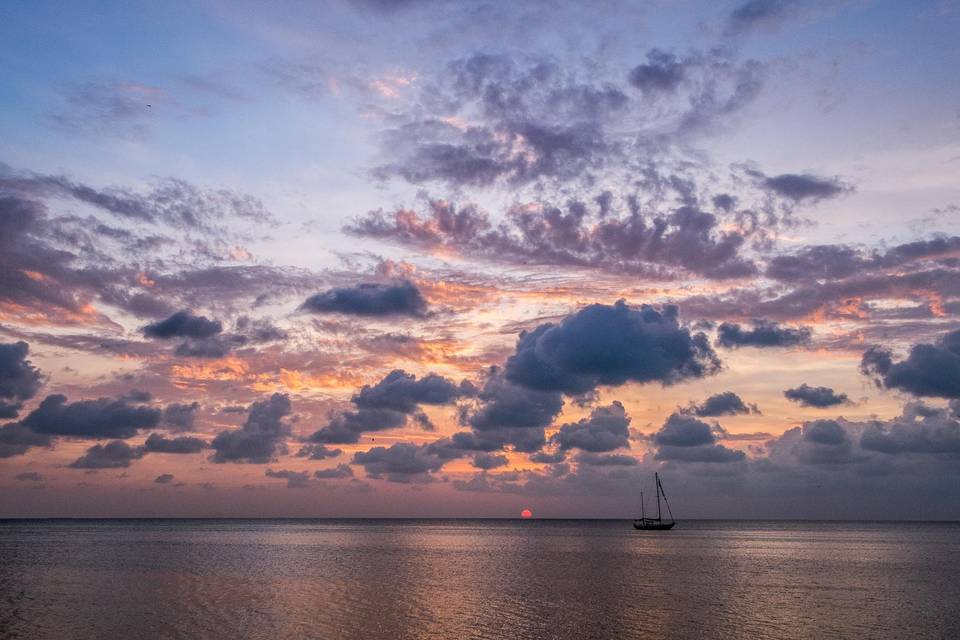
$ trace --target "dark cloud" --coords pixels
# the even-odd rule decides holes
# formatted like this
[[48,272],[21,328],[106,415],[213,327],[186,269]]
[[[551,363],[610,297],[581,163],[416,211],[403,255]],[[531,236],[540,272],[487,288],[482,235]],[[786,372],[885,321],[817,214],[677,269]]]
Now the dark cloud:
[[37,472],[23,472],[16,475],[15,479],[19,481],[27,481],[38,482],[43,480],[42,476]]
[[634,466],[638,464],[637,459],[632,456],[623,454],[601,454],[588,451],[585,451],[578,454],[574,459],[581,465],[594,466]]
[[494,370],[478,395],[480,403],[476,410],[465,417],[466,423],[472,427],[474,434],[457,434],[453,437],[456,444],[467,450],[492,450],[511,443],[518,451],[531,452],[538,450],[545,444],[544,428],[552,423],[563,407],[563,400],[558,392],[532,389],[514,384],[506,379],[499,370]]
[[736,393],[727,391],[710,396],[702,404],[692,404],[682,411],[701,417],[714,417],[728,415],[759,414],[760,412],[756,404],[747,405]]
[[912,347],[907,358],[898,362],[894,361],[892,352],[881,347],[870,348],[864,353],[861,364],[861,370],[867,375],[874,377],[879,385],[891,389],[899,389],[917,396],[952,398],[960,398],[960,329],[943,335],[933,344],[919,343]]
[[[941,261],[936,265],[916,268],[873,271],[838,280],[828,280],[821,282],[806,282],[799,286],[785,290],[779,286],[766,288],[754,285],[710,296],[691,296],[681,300],[685,312],[709,318],[719,318],[742,315],[746,312],[757,317],[767,317],[785,320],[801,320],[814,315],[825,318],[850,319],[860,320],[878,313],[867,304],[872,300],[888,300],[911,301],[923,305],[928,318],[950,312],[950,303],[940,305],[939,300],[951,301],[960,297],[960,270],[948,261]],[[865,325],[865,330],[879,330],[879,325]]]
[[753,320],[752,328],[744,328],[740,324],[725,322],[719,325],[717,333],[717,345],[729,348],[735,348],[743,346],[762,347],[788,347],[808,343],[812,335],[812,329],[806,326],[790,327],[781,326],[777,322],[763,319]]
[[118,438],[123,439],[133,437],[140,430],[156,427],[159,423],[162,413],[160,409],[139,405],[132,405],[127,400],[104,398],[68,403],[66,396],[59,394],[46,396],[39,406],[22,420],[22,425],[39,434],[83,438]]
[[25,454],[30,447],[50,446],[53,438],[49,435],[38,433],[16,421],[0,426],[0,459]]
[[416,411],[418,405],[441,405],[450,403],[465,392],[469,393],[473,391],[470,385],[458,385],[447,379],[435,374],[430,374],[418,380],[414,375],[398,369],[392,371],[374,386],[366,385],[353,397],[352,401],[359,409],[390,409],[410,414]]
[[305,471],[279,470],[275,471],[268,468],[265,472],[265,477],[287,479],[287,488],[303,488],[308,486],[310,478],[309,471]]
[[39,390],[43,383],[43,377],[40,372],[27,358],[29,351],[29,345],[25,342],[20,341],[15,343],[0,343],[0,419],[16,417],[26,400],[33,398]]
[[[0,163],[0,299],[55,325],[87,325],[107,322],[105,314],[115,307],[139,317],[156,317],[186,306],[228,303],[263,293],[305,292],[307,282],[315,283],[317,275],[290,268],[233,264],[239,244],[246,238],[234,230],[270,222],[270,217],[257,200],[227,191],[203,189],[177,180],[165,181],[147,194],[118,189],[97,189],[63,177],[16,171]],[[94,212],[89,214],[54,213],[76,205]]]
[[193,427],[197,411],[200,406],[198,402],[194,402],[189,404],[183,403],[173,403],[164,407],[162,420],[164,425],[175,431],[185,431],[189,430]]
[[152,394],[148,391],[136,389],[133,389],[122,395],[121,399],[127,400],[131,402],[140,403],[149,403],[153,398]]
[[320,444],[309,444],[301,447],[297,453],[297,457],[306,457],[310,459],[321,460],[329,458],[337,457],[343,453],[343,449],[332,449]]
[[204,316],[197,316],[190,310],[181,310],[167,318],[147,325],[143,327],[143,334],[147,337],[161,339],[184,338],[192,338],[200,340],[212,337],[222,332],[223,328],[219,321],[209,319]]
[[684,79],[685,71],[685,65],[673,54],[656,49],[652,49],[646,53],[647,62],[633,68],[630,72],[628,78],[630,84],[639,89],[647,91],[674,91]]
[[763,187],[780,196],[796,202],[807,201],[817,201],[838,196],[851,191],[850,187],[836,178],[827,178],[806,174],[783,174],[775,176],[764,176],[761,183]]
[[242,316],[236,320],[237,331],[242,333],[246,340],[250,343],[259,344],[283,341],[287,339],[289,335],[286,331],[277,327],[267,319],[252,319],[246,316]]
[[158,453],[181,454],[187,454],[196,453],[201,451],[209,446],[207,442],[199,438],[183,436],[184,437],[168,438],[156,433],[152,433],[147,439],[144,446],[145,451]]
[[715,373],[721,366],[704,333],[691,334],[689,330],[680,326],[677,307],[666,306],[659,310],[647,305],[632,309],[622,300],[612,305],[592,304],[567,317],[559,324],[544,324],[532,331],[521,333],[515,354],[506,362],[505,375],[510,381],[530,388],[578,394],[591,390],[599,385],[618,385],[627,382],[657,382],[666,385]]
[[334,444],[351,444],[359,442],[362,433],[394,429],[406,425],[408,415],[398,411],[387,409],[362,409],[357,411],[348,411],[335,415],[328,424],[310,435],[308,439],[313,443]]
[[673,413],[667,420],[658,432],[654,433],[653,440],[657,445],[666,446],[689,447],[710,444],[716,442],[716,437],[711,426],[706,423],[689,416]]
[[173,481],[174,475],[169,473],[165,473],[160,475],[155,478],[154,482],[160,484],[168,484]]
[[765,273],[769,277],[788,282],[841,279],[868,272],[896,268],[916,262],[948,258],[960,251],[960,236],[934,238],[896,245],[884,251],[876,250],[867,252],[847,245],[817,245],[806,247],[793,254],[776,256],[769,261]]
[[471,464],[476,468],[487,470],[503,467],[508,465],[509,461],[507,457],[501,454],[484,453],[482,452],[474,455]]
[[559,207],[546,202],[517,205],[508,210],[504,223],[494,225],[487,214],[472,206],[460,207],[445,201],[429,201],[426,215],[403,208],[392,212],[373,211],[344,228],[348,232],[360,236],[377,238],[424,249],[443,249],[498,263],[584,268],[663,279],[677,278],[676,270],[689,271],[711,279],[739,278],[757,274],[757,265],[740,254],[747,240],[746,232],[723,227],[721,218],[698,207],[687,181],[674,177],[650,188],[676,189],[682,204],[663,212],[651,212],[634,198],[627,198],[619,211],[609,193],[598,195],[593,206],[575,199]]
[[759,27],[766,27],[776,24],[791,12],[792,3],[787,0],[749,0],[737,6],[728,16],[727,27],[728,33],[739,33]]
[[24,171],[16,171],[0,164],[0,188],[27,198],[42,200],[54,198],[74,200],[123,219],[138,223],[150,223],[178,229],[190,229],[231,236],[227,227],[234,220],[270,222],[273,218],[257,198],[228,190],[203,188],[175,178],[161,179],[149,192],[139,192],[117,187],[100,189],[74,181],[65,176],[47,175]]
[[540,451],[530,455],[529,459],[533,462],[544,464],[551,464],[562,463],[566,458],[566,453],[562,451],[551,453]]
[[310,297],[303,303],[302,308],[313,313],[339,313],[353,315],[378,317],[400,315],[420,317],[426,313],[427,303],[417,286],[408,280],[401,280],[390,284],[366,283],[347,288],[336,288]]
[[609,405],[595,408],[589,417],[576,422],[562,425],[552,438],[562,450],[577,448],[592,452],[604,452],[629,446],[629,430],[630,418],[619,401],[615,401]]
[[956,414],[947,409],[931,409],[916,405],[908,405],[903,416],[885,423],[881,422],[870,423],[862,432],[860,446],[864,449],[891,455],[904,454],[943,454],[953,456],[960,456],[960,421]]
[[[647,62],[629,72],[605,77],[595,67],[561,66],[553,59],[481,54],[454,61],[434,81],[425,83],[422,93],[400,108],[391,108],[391,128],[383,133],[381,148],[386,160],[374,169],[374,175],[381,178],[398,177],[412,183],[441,182],[454,187],[485,187],[502,183],[515,188],[544,181],[562,182],[592,178],[601,173],[621,170],[634,158],[716,124],[751,101],[761,86],[762,66],[754,61],[738,62],[726,51],[718,49],[705,53],[692,52],[680,58],[654,49],[647,54]],[[631,95],[629,84],[644,91],[642,96]]]
[[[392,160],[375,168],[375,175],[383,178],[397,176],[414,183],[440,181],[455,185],[487,186],[499,180],[521,185],[542,177],[572,178],[589,169],[600,168],[608,155],[620,155],[615,142],[607,137],[604,126],[628,105],[628,97],[614,84],[593,84],[575,81],[551,60],[538,60],[526,65],[506,56],[479,54],[451,63],[439,81],[431,84],[399,125],[384,134],[382,148]],[[460,126],[455,117],[468,112],[479,115],[476,124]]]
[[132,461],[142,458],[145,452],[142,447],[132,447],[122,440],[113,440],[104,445],[98,444],[88,448],[86,453],[68,466],[73,468],[88,469],[124,468],[130,466]]
[[353,477],[354,475],[352,468],[348,464],[340,463],[337,467],[325,469],[317,470],[313,473],[316,479],[341,479]]
[[785,390],[783,395],[788,399],[797,402],[803,406],[822,408],[851,403],[849,397],[844,393],[836,393],[833,389],[821,386],[813,387],[803,383],[798,387]]
[[403,483],[412,482],[425,482],[431,480],[431,474],[440,470],[447,460],[439,455],[427,445],[416,445],[404,442],[392,444],[389,448],[378,446],[367,451],[354,454],[353,463],[364,467],[368,478],[384,478],[390,481]]
[[745,460],[746,456],[742,451],[734,450],[717,443],[717,436],[715,428],[691,416],[673,413],[665,422],[659,431],[653,435],[652,440],[658,446],[655,459],[683,462],[723,463]]
[[288,395],[276,393],[268,399],[252,403],[245,422],[239,429],[222,431],[211,441],[215,452],[211,459],[215,463],[240,462],[264,464],[273,460],[277,455],[286,451],[285,440],[290,432],[290,426],[283,419],[291,413],[291,404]]
[[195,340],[188,339],[177,346],[174,350],[174,355],[181,357],[216,359],[226,357],[234,347],[247,343],[245,337],[239,335],[231,334]]
[[853,442],[846,427],[837,420],[818,420],[811,422],[804,423],[801,429],[802,437],[796,448],[796,455],[801,462],[812,464],[847,464],[855,461]]

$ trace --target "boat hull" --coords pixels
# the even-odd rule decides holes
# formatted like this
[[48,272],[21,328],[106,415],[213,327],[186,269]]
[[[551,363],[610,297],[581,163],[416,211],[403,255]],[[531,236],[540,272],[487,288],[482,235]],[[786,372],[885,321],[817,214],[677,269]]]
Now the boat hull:
[[633,525],[636,530],[658,531],[669,530],[673,528],[676,522],[665,523],[659,522],[650,522],[634,521]]

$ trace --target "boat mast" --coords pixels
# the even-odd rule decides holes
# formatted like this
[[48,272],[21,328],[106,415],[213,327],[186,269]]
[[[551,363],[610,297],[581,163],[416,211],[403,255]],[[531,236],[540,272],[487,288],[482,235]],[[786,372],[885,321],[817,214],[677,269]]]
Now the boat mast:
[[658,473],[655,472],[655,480],[657,491],[657,510],[658,516],[657,520],[662,521],[661,513],[660,500],[660,484],[659,480]]
[[670,516],[671,522],[675,521],[672,515],[672,511],[669,505],[669,503],[661,484],[657,475],[656,477],[659,493],[663,494],[664,501],[667,507]]
[[641,490],[640,494],[641,500],[641,520],[645,520],[643,492]]

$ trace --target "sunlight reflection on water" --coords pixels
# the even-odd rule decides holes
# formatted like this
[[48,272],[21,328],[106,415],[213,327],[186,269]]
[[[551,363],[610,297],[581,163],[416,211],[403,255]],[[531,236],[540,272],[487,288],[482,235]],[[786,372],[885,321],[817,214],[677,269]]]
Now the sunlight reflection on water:
[[0,523],[0,637],[27,638],[603,638],[694,637],[705,638],[960,637],[960,524],[725,522],[683,522],[671,533],[635,532],[627,521],[159,521],[9,521]]

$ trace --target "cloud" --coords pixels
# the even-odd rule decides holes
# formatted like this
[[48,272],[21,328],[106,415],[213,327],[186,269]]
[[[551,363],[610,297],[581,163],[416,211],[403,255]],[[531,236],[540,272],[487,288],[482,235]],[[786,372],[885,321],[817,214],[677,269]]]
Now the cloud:
[[40,372],[27,358],[29,351],[29,346],[26,342],[21,341],[14,343],[0,343],[0,419],[16,417],[26,400],[33,398],[39,390],[43,383],[43,377]]
[[310,477],[309,471],[293,471],[284,469],[275,471],[268,468],[265,472],[265,477],[287,479],[287,488],[303,488],[308,486]]
[[230,236],[228,225],[236,220],[271,222],[272,217],[260,200],[250,195],[240,194],[227,189],[214,189],[197,186],[176,178],[159,179],[150,190],[145,192],[116,187],[98,188],[72,180],[66,176],[42,174],[26,171],[17,171],[0,164],[0,188],[30,199],[44,200],[54,198],[74,200],[124,219],[139,223],[147,223],[180,229],[190,229]]
[[495,454],[482,452],[474,455],[471,464],[476,468],[484,470],[488,470],[506,466],[510,463],[507,457],[501,454]]
[[[649,176],[651,191],[666,191],[671,193],[656,194],[648,206],[631,196],[618,201],[608,192],[600,193],[591,203],[573,199],[562,205],[539,201],[511,206],[502,223],[494,225],[487,214],[472,205],[461,207],[446,201],[430,200],[425,215],[408,209],[372,211],[345,227],[345,231],[358,236],[382,239],[417,248],[449,251],[499,264],[558,266],[573,269],[589,268],[612,273],[637,275],[654,279],[674,279],[678,272],[688,271],[712,279],[745,278],[757,273],[756,264],[740,254],[746,243],[748,232],[739,225],[724,225],[724,218],[698,207],[693,185],[686,178],[672,176]],[[661,200],[671,202],[671,195],[681,202],[662,211],[655,208]]]
[[960,456],[960,421],[957,416],[946,409],[931,409],[914,404],[907,406],[902,416],[888,422],[872,422],[864,429],[860,441],[860,446],[864,449],[890,455],[909,454],[941,454],[955,456]]
[[353,477],[354,475],[352,468],[348,464],[340,463],[337,467],[325,469],[317,470],[313,473],[316,479],[341,479]]
[[492,450],[511,443],[518,451],[531,452],[538,450],[545,444],[544,428],[552,423],[563,407],[562,396],[557,392],[532,389],[514,384],[505,378],[500,370],[493,370],[478,395],[479,405],[477,409],[463,418],[474,429],[472,434],[454,434],[453,443],[465,450]]
[[358,408],[389,409],[412,414],[420,404],[435,405],[448,404],[465,392],[469,393],[473,391],[470,386],[458,385],[447,379],[435,374],[430,374],[418,380],[414,375],[398,369],[392,371],[374,386],[366,385],[353,397],[352,401]]
[[209,446],[207,442],[199,438],[185,436],[174,438],[168,438],[156,433],[152,433],[147,439],[144,446],[145,451],[158,453],[181,454],[187,454],[196,453],[201,451]]
[[408,280],[401,280],[391,284],[371,283],[363,283],[352,287],[336,288],[310,297],[303,303],[302,308],[313,313],[340,313],[350,315],[381,317],[399,315],[403,316],[420,317],[426,313],[427,303],[417,286]]
[[430,449],[429,445],[417,445],[405,442],[398,442],[387,448],[381,446],[375,447],[365,452],[356,452],[352,463],[363,466],[368,477],[375,478],[385,478],[390,481],[403,483],[416,482],[427,482],[431,480],[431,474],[440,470],[447,460]]
[[174,355],[180,357],[199,358],[218,359],[227,356],[233,347],[245,344],[245,337],[237,335],[224,335],[196,340],[189,339],[178,345],[174,350]]
[[789,327],[780,326],[777,322],[764,319],[755,319],[753,323],[753,327],[749,329],[744,328],[740,324],[725,322],[719,325],[717,333],[717,345],[729,348],[737,348],[742,346],[763,347],[784,347],[801,345],[809,342],[813,330],[807,326]]
[[656,49],[651,49],[646,54],[647,62],[633,68],[630,72],[628,78],[631,85],[639,89],[647,91],[674,91],[684,79],[685,73],[685,64],[677,58],[674,54]]
[[[960,237],[945,236],[895,245],[884,251],[877,249],[867,251],[846,245],[814,245],[805,247],[794,253],[775,256],[768,263],[764,274],[769,277],[786,282],[806,282],[818,280],[837,280],[872,271],[879,272],[917,263],[946,260],[960,252]],[[924,265],[918,264],[913,269],[922,269]]]
[[88,448],[86,453],[68,466],[73,468],[88,469],[124,468],[130,466],[132,461],[142,458],[145,453],[142,447],[132,447],[122,440],[113,440],[104,445],[98,444]]
[[[679,300],[686,313],[708,318],[721,318],[748,314],[758,317],[764,316],[785,320],[801,320],[814,316],[826,319],[865,320],[881,316],[881,308],[874,307],[870,302],[887,300],[908,301],[923,305],[922,311],[929,317],[948,313],[952,306],[941,301],[951,301],[960,296],[960,272],[951,260],[945,258],[932,265],[921,265],[915,268],[897,268],[869,271],[838,280],[810,281],[786,290],[779,286],[764,288],[755,284],[713,295],[695,295]],[[861,323],[865,331],[879,330],[877,323]],[[885,330],[891,331],[897,327],[887,326]]]
[[533,453],[528,458],[533,462],[544,464],[551,464],[562,463],[566,458],[566,453],[563,451],[558,451],[551,453],[541,451]]
[[585,451],[578,454],[574,459],[582,465],[593,466],[634,466],[638,464],[637,459],[632,456],[623,454],[600,454],[588,451]]
[[786,0],[749,0],[739,5],[729,14],[727,22],[727,33],[739,33],[761,27],[768,27],[779,23],[783,18],[791,13],[792,3]]
[[629,447],[629,430],[630,418],[619,401],[615,401],[609,405],[593,409],[590,416],[577,422],[562,425],[552,438],[562,450],[574,448],[592,452],[605,452],[620,448]]
[[[553,58],[480,53],[454,61],[411,99],[391,104],[389,127],[382,135],[381,148],[384,159],[372,173],[382,179],[397,177],[415,184],[438,182],[456,188],[504,185],[515,189],[544,182],[567,183],[633,167],[631,161],[715,125],[750,102],[759,91],[763,68],[755,61],[738,62],[728,51],[691,52],[681,58],[655,49],[647,53],[647,62],[628,72],[602,73],[592,64],[562,66]],[[640,97],[630,87],[644,91]]]
[[343,449],[332,449],[320,444],[308,444],[301,447],[297,453],[297,457],[306,457],[310,459],[319,460],[330,458],[337,457],[343,453]]
[[709,375],[720,369],[720,362],[703,333],[692,334],[679,324],[679,312],[676,306],[665,306],[660,310],[648,305],[633,309],[621,300],[612,305],[592,304],[567,317],[559,324],[543,324],[532,331],[521,333],[515,353],[505,364],[505,377],[512,382],[534,389],[580,394],[591,390],[600,385],[619,385],[627,382],[672,384]]
[[766,189],[780,196],[796,202],[807,201],[816,201],[836,197],[852,191],[851,187],[836,178],[826,178],[808,174],[783,174],[763,177],[761,184]]
[[441,405],[450,403],[463,395],[472,395],[476,391],[470,383],[457,384],[436,374],[429,374],[418,380],[414,375],[398,369],[392,371],[374,385],[364,385],[351,399],[357,410],[343,412],[334,416],[328,424],[309,436],[310,442],[334,444],[349,444],[358,442],[364,432],[387,430],[404,426],[410,414],[427,430],[433,429],[426,416],[419,409],[419,405]]
[[691,416],[675,413],[670,415],[660,429],[653,435],[652,440],[658,447],[655,456],[657,460],[685,462],[724,463],[741,461],[747,458],[742,451],[734,450],[717,443],[717,436],[713,427]]
[[759,410],[755,404],[747,405],[736,393],[727,391],[710,396],[702,404],[692,404],[682,411],[701,417],[714,417],[727,415],[760,414]]
[[30,447],[50,446],[53,438],[49,435],[38,433],[17,422],[13,422],[0,426],[0,459],[25,454]]
[[30,413],[21,421],[22,425],[39,434],[93,439],[114,438],[123,439],[133,437],[140,430],[156,427],[159,423],[162,413],[160,409],[139,405],[133,405],[123,399],[100,398],[95,400],[84,400],[68,403],[65,395],[55,394],[46,397],[35,410]]
[[251,403],[245,423],[239,429],[222,431],[218,433],[211,443],[215,452],[211,459],[215,463],[236,462],[264,464],[272,461],[278,454],[286,452],[285,439],[290,434],[290,426],[283,419],[291,413],[291,405],[288,395],[275,393],[268,399]]
[[16,475],[15,479],[19,481],[25,481],[38,482],[43,480],[42,476],[37,472],[23,472]]
[[783,395],[788,399],[797,402],[803,406],[822,408],[835,406],[845,404],[850,404],[849,397],[844,393],[836,393],[833,389],[821,386],[813,387],[803,383],[798,387],[785,390]]
[[892,352],[881,347],[872,347],[863,354],[861,365],[862,372],[875,378],[878,384],[889,389],[899,389],[917,396],[952,398],[960,398],[960,329],[942,335],[934,344],[923,343],[914,345],[911,349],[907,358],[898,362],[894,361]]
[[398,411],[387,409],[363,409],[354,412],[348,411],[335,415],[328,424],[307,437],[310,442],[326,444],[351,444],[359,442],[361,435],[366,432],[380,431],[398,428],[405,425],[407,420],[407,414]]
[[189,404],[183,403],[173,403],[165,407],[163,411],[163,424],[175,431],[186,431],[191,429],[194,424],[196,413],[200,406],[198,402],[194,402]]
[[143,334],[147,337],[161,339],[184,338],[191,338],[201,340],[210,338],[222,332],[223,328],[221,323],[216,320],[211,320],[203,316],[194,315],[191,310],[182,310],[175,313],[166,319],[149,324],[143,327]]
[[154,482],[160,484],[168,484],[173,481],[174,475],[169,473],[165,473],[160,475],[155,478]]

